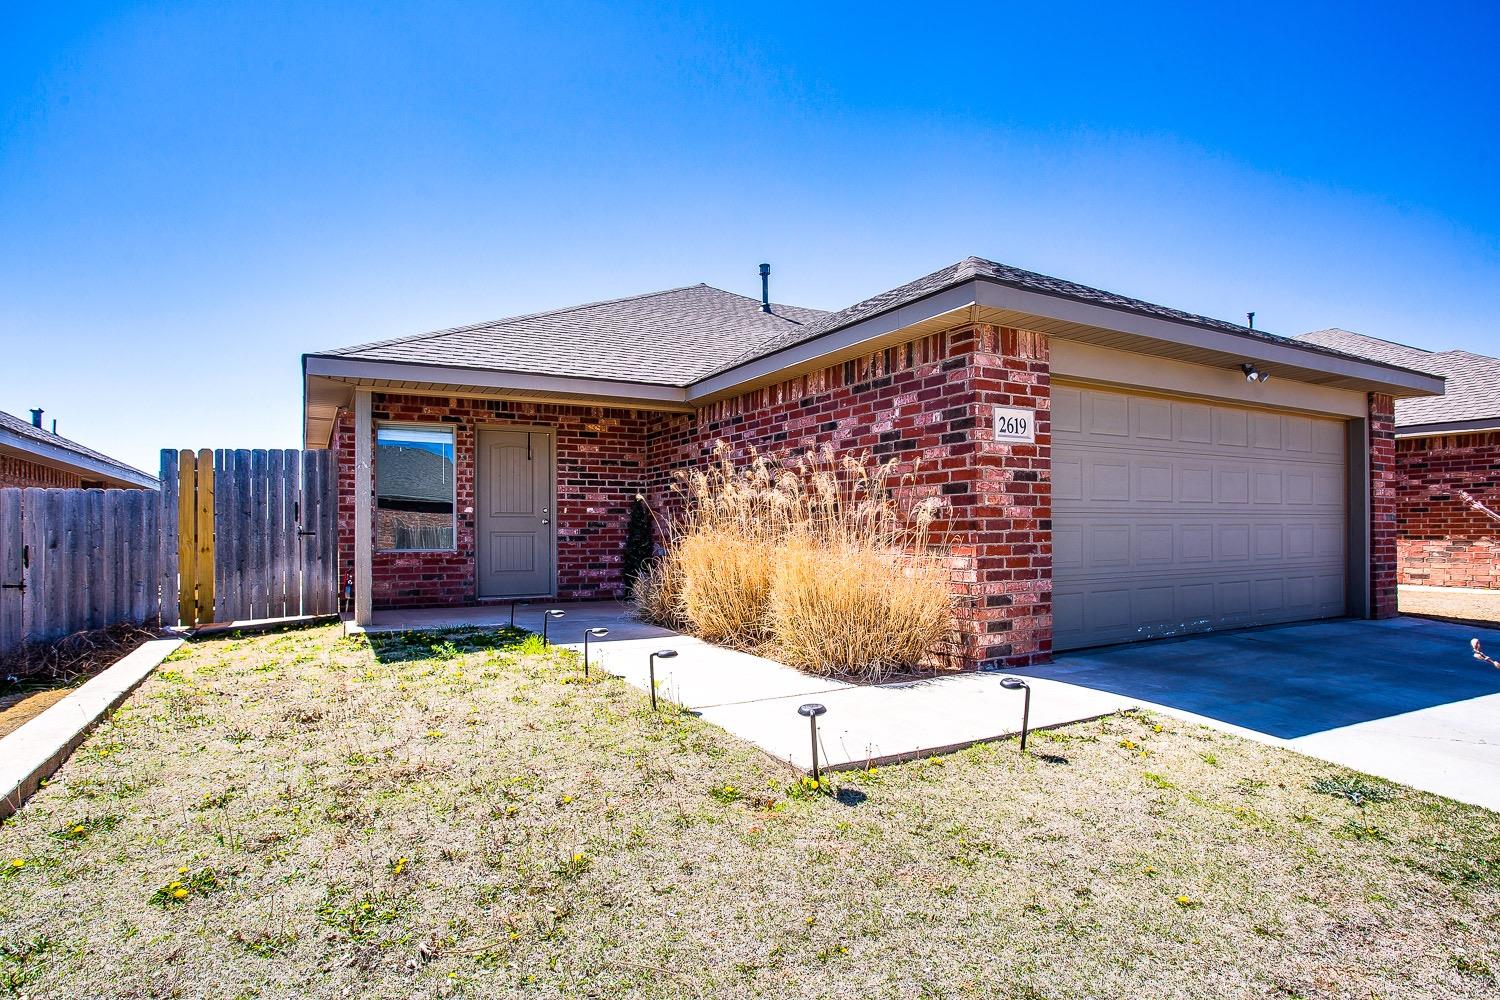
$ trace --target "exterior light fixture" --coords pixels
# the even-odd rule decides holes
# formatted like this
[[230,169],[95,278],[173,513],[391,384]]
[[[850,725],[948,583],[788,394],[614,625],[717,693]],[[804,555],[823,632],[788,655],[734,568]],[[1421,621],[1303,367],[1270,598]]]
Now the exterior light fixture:
[[1025,753],[1029,723],[1029,706],[1031,695],[1031,689],[1025,681],[1016,677],[1006,677],[1001,679],[1000,683],[1003,688],[1010,690],[1023,690],[1025,694],[1023,705],[1023,716],[1021,732],[1020,747],[1021,752]]
[[798,714],[808,718],[810,722],[812,777],[815,783],[820,781],[820,773],[818,749],[817,718],[828,711],[824,705],[816,703],[806,703],[798,707]]
[[585,679],[588,679],[590,661],[589,648],[591,638],[603,638],[609,635],[609,629],[600,627],[586,629],[584,633],[584,658],[583,662]]
[[1269,375],[1258,370],[1253,364],[1247,363],[1241,363],[1240,368],[1248,382],[1253,383],[1264,383],[1270,380]]
[[565,617],[565,612],[559,609],[550,609],[544,612],[543,619],[543,636],[544,646],[550,645],[548,630],[549,622],[553,619],[560,619]]
[[668,659],[675,658],[678,654],[676,650],[670,649],[662,649],[650,654],[648,667],[651,704],[653,712],[657,711],[658,703],[657,698],[655,672],[655,663],[658,658]]
[[515,629],[515,620],[517,601],[512,599],[510,602],[510,628]]

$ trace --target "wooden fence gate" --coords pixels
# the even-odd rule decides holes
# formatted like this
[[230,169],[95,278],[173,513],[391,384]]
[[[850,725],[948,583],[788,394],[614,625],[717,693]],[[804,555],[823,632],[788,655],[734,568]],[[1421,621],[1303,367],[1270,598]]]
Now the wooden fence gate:
[[156,492],[146,490],[0,488],[0,655],[29,642],[49,642],[81,630],[102,628],[118,622],[155,623],[160,613],[160,509]]
[[184,625],[336,613],[337,480],[332,451],[202,449],[162,452],[163,561],[161,593],[178,595],[177,616]]

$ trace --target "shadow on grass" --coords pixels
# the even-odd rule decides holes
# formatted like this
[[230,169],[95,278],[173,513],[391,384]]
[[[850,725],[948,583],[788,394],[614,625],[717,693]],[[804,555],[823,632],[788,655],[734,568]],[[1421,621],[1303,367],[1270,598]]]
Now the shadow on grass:
[[837,790],[833,797],[838,803],[847,807],[855,807],[867,801],[868,795],[861,790],[845,787]]
[[468,628],[369,633],[364,634],[377,661],[385,664],[451,658],[464,654],[484,650],[519,651],[533,633],[516,627],[502,626],[490,628]]

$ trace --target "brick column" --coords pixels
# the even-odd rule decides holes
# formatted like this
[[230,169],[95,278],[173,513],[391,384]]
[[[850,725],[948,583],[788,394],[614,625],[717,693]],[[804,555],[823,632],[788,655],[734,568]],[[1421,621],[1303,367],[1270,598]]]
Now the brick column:
[[1370,453],[1370,583],[1371,593],[1370,616],[1377,619],[1394,617],[1397,613],[1397,480],[1393,398],[1387,394],[1370,393],[1368,397],[1368,426]]
[[[1047,337],[1032,332],[981,325],[951,335],[949,364],[961,362],[972,425],[971,465],[963,481],[970,488],[947,498],[954,505],[956,536],[962,536],[956,554],[968,557],[967,578],[956,584],[960,597],[965,660],[976,666],[995,669],[1049,661],[1052,647],[1052,592],[1050,367]],[[1035,444],[996,442],[993,421],[995,405],[1026,408],[1035,411]]]

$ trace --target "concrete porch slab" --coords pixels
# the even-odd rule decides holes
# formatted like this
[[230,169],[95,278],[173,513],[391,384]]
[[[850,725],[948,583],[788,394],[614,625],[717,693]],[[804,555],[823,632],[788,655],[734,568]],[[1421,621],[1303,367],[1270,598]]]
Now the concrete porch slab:
[[[813,700],[829,709],[820,720],[820,765],[829,769],[848,769],[930,755],[1017,735],[1022,721],[1023,695],[1000,687],[1001,674],[959,674],[874,686],[816,677],[756,655],[728,649],[635,620],[626,606],[615,601],[517,605],[516,625],[538,633],[547,607],[561,608],[566,616],[549,624],[549,634],[558,644],[581,650],[585,628],[609,627],[609,638],[591,642],[593,664],[647,692],[650,652],[674,648],[679,656],[657,661],[657,693],[803,772],[812,768],[809,726],[796,707]],[[1131,699],[1062,682],[1032,679],[1031,728],[1046,728],[1094,718],[1134,707]],[[370,627],[345,626],[349,632],[505,626],[510,620],[509,604],[491,607],[377,612]]]

